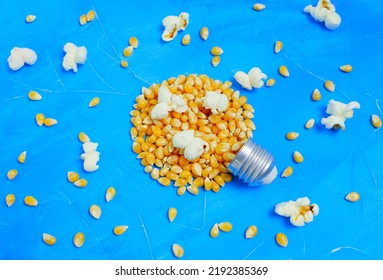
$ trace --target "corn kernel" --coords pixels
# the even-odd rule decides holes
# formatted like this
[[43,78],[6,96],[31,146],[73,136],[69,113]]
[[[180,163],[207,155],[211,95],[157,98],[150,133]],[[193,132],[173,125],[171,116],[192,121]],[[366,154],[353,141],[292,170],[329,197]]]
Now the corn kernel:
[[212,183],[210,179],[211,178],[205,177],[204,182],[204,190],[206,191],[210,191],[212,188]]
[[319,90],[318,89],[314,89],[314,91],[313,91],[311,96],[312,100],[317,101],[319,101],[321,98],[321,94]]
[[90,206],[89,211],[90,214],[93,218],[98,219],[101,217],[102,212],[100,206],[96,204],[94,204]]
[[85,143],[90,142],[90,140],[89,136],[84,133],[85,132],[80,132],[78,136],[78,138],[80,142]]
[[293,158],[296,163],[300,163],[304,161],[304,157],[302,155],[299,151],[294,151],[293,156]]
[[68,173],[67,171],[67,178],[69,182],[73,183],[79,179],[79,175],[78,173],[73,171],[69,171]]
[[22,164],[25,163],[26,157],[26,151],[23,151],[18,157],[18,162]]
[[31,15],[27,15],[25,20],[27,23],[31,23],[35,21],[36,17],[35,15],[29,14]]
[[80,248],[83,246],[85,240],[85,236],[84,233],[80,232],[78,232],[74,235],[73,240],[73,245],[74,243],[75,247]]
[[186,46],[187,44],[188,46],[191,40],[191,38],[190,34],[186,34],[186,36],[185,34],[181,41],[182,45]]
[[275,53],[279,53],[282,49],[283,47],[283,43],[281,41],[277,41],[275,42],[274,51]]
[[294,140],[298,138],[299,137],[299,133],[295,132],[289,132],[286,134],[286,138],[289,140]]
[[122,68],[127,68],[128,66],[128,62],[125,60],[121,60],[120,65]]
[[275,239],[276,237],[276,241],[279,246],[283,247],[287,247],[288,243],[288,241],[287,236],[283,233],[279,232],[281,233],[277,233]]
[[97,106],[100,102],[100,98],[99,97],[95,97],[93,98],[92,98],[88,105],[90,108],[93,107]]
[[45,116],[41,113],[40,113],[36,114],[36,115],[35,119],[38,126],[42,126],[43,125],[45,120]]
[[86,179],[79,179],[75,181],[74,184],[75,186],[79,187],[83,188],[81,187],[86,187],[88,183]]
[[55,244],[56,242],[56,237],[55,237],[52,235],[45,233],[43,233],[42,238],[43,240],[46,244],[51,246]]
[[121,235],[126,232],[126,231],[128,228],[128,226],[124,225],[121,225],[114,227],[113,231],[115,235],[119,236],[120,235]]
[[347,194],[345,198],[347,200],[351,202],[356,202],[360,200],[360,194],[357,192],[351,192]]
[[182,196],[186,191],[186,187],[184,186],[177,188],[177,195]]
[[371,122],[373,126],[373,127],[378,128],[380,128],[382,126],[382,122],[381,118],[377,115],[373,114],[371,117]]
[[33,101],[37,101],[42,99],[41,93],[40,95],[38,92],[31,90],[33,91],[29,91],[28,94],[28,98]]
[[200,30],[200,35],[203,40],[207,40],[207,39],[209,35],[209,31],[207,27],[202,27]]
[[245,236],[248,239],[254,238],[257,234],[258,232],[258,228],[254,225],[251,225],[246,229]]
[[261,10],[265,9],[266,6],[263,4],[259,3],[255,3],[253,6],[253,9],[257,11],[263,11]]
[[228,232],[232,230],[233,227],[231,223],[229,222],[222,222],[218,224],[219,229],[224,232]]
[[214,224],[212,228],[210,230],[210,235],[213,239],[214,238],[218,237],[219,233],[219,227],[217,223],[215,224]]
[[126,57],[130,57],[132,54],[134,49],[133,46],[130,46],[126,47],[123,51],[123,55]]
[[151,172],[151,178],[155,180],[159,179],[159,169],[157,168],[153,168],[153,170]]
[[275,85],[276,81],[274,78],[270,78],[266,81],[266,85],[267,87],[271,87]]
[[215,67],[219,64],[221,59],[220,58],[219,56],[214,56],[211,61],[212,66]]
[[344,72],[348,73],[352,71],[352,66],[349,64],[345,64],[347,65],[343,65],[339,67],[340,70]]
[[211,50],[211,54],[214,56],[218,56],[222,54],[223,54],[223,52],[222,48],[221,48],[218,46],[214,46]]
[[169,178],[165,177],[162,177],[157,180],[161,185],[166,186],[166,187],[170,185],[171,181]]
[[335,91],[335,85],[331,80],[327,80],[326,82],[325,80],[324,86],[327,90],[331,92]]
[[25,196],[24,201],[25,204],[29,206],[34,207],[38,205],[38,203],[37,199],[32,196]]
[[231,150],[229,149],[231,148],[229,143],[224,143],[222,142],[218,144],[215,150],[216,153],[218,154],[222,154]]
[[135,37],[130,37],[129,40],[129,45],[136,49],[138,46],[138,39]]
[[115,197],[116,193],[116,189],[112,186],[108,188],[106,192],[105,197],[106,202],[109,202]]
[[279,71],[280,75],[284,77],[288,77],[290,76],[289,71],[285,65],[283,65],[279,67]]
[[5,199],[6,204],[9,208],[10,207],[14,204],[15,200],[16,199],[14,194],[8,194]]
[[87,18],[88,23],[89,22],[90,22],[94,20],[96,15],[94,10],[90,10],[90,12],[89,10],[86,16]]
[[305,128],[308,129],[309,129],[313,128],[315,121],[314,119],[309,119],[305,124]]
[[14,169],[12,169],[7,172],[7,176],[8,180],[13,180],[18,174],[18,170]]
[[173,244],[172,247],[172,251],[175,257],[180,258],[182,258],[184,254],[184,250],[182,246],[178,244]]
[[88,22],[87,17],[87,16],[83,14],[83,16],[82,14],[79,18],[79,21],[80,25],[84,25]]
[[173,207],[172,207],[168,209],[168,218],[170,222],[173,222],[177,215],[177,209]]
[[290,177],[293,173],[293,168],[290,166],[289,166],[285,168],[281,175],[281,177]]
[[45,118],[44,123],[45,126],[50,127],[56,125],[58,123],[56,119],[50,118]]
[[198,176],[198,177],[202,175],[202,168],[200,164],[196,162],[192,164],[192,166],[191,170],[194,175]]
[[199,188],[193,185],[191,185],[186,188],[188,192],[194,195],[198,195],[199,193]]

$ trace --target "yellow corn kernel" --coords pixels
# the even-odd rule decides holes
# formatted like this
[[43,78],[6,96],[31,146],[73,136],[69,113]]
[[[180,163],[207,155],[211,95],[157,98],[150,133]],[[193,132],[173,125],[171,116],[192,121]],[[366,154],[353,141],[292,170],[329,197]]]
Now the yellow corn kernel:
[[173,244],[172,247],[172,251],[175,257],[180,258],[182,258],[184,254],[184,250],[182,246],[178,244]]
[[18,157],[18,162],[22,164],[25,163],[26,157],[26,151],[23,151]]
[[279,53],[282,49],[283,47],[283,43],[280,41],[276,41],[274,47],[274,51],[275,53]]
[[146,160],[149,165],[153,165],[155,161],[155,155],[152,153],[147,153],[146,156]]
[[172,207],[168,209],[168,218],[170,222],[173,222],[177,215],[177,209],[173,207]]
[[198,177],[194,180],[192,185],[196,187],[200,187],[204,185],[204,178],[202,177]]
[[213,192],[219,192],[221,187],[220,186],[219,184],[214,181],[212,181],[211,184],[212,184],[212,188],[211,188]]
[[183,178],[179,178],[174,182],[174,186],[177,187],[183,187],[187,185],[187,180]]
[[128,57],[130,57],[132,54],[134,49],[133,46],[130,46],[126,47],[123,51],[123,56]]
[[347,194],[345,198],[347,200],[351,202],[356,202],[360,200],[360,194],[357,192],[351,192]]
[[202,27],[200,30],[200,35],[203,40],[207,40],[207,39],[209,35],[209,31],[207,27]]
[[109,202],[115,197],[116,193],[116,189],[112,186],[108,188],[106,192],[105,197],[106,202]]
[[161,185],[166,186],[166,187],[170,185],[171,181],[169,178],[165,177],[162,177],[157,180]]
[[183,170],[180,166],[176,165],[173,165],[170,170],[172,172],[176,174],[180,174]]
[[36,17],[35,15],[29,14],[31,15],[27,15],[25,20],[27,23],[31,23],[35,21]]
[[96,15],[94,10],[89,10],[86,16],[87,17],[87,21],[90,22],[94,20]]
[[171,180],[174,181],[178,179],[179,177],[178,175],[170,171],[169,170],[166,174],[166,177]]
[[188,46],[191,40],[191,38],[190,34],[185,34],[187,35],[184,35],[181,41],[182,45],[186,46],[187,44]]
[[311,96],[312,100],[317,101],[319,101],[321,98],[321,94],[319,90],[318,89],[314,89],[314,91],[313,91]]
[[257,234],[258,232],[258,228],[254,225],[251,225],[246,229],[245,236],[248,239],[254,238]]
[[48,127],[50,127],[56,125],[58,123],[56,119],[50,118],[46,118],[44,121],[44,125]]
[[229,222],[222,222],[218,224],[218,228],[222,231],[225,232],[229,232],[231,231],[233,227],[231,223]]
[[100,102],[100,98],[99,97],[95,97],[92,99],[91,100],[88,105],[90,108],[93,107],[97,106]]
[[186,188],[188,192],[194,195],[198,195],[199,193],[199,188],[193,185],[191,185]]
[[220,175],[216,175],[214,178],[214,181],[220,185],[222,188],[225,184],[225,181],[224,180]]
[[373,126],[373,127],[378,128],[380,128],[382,126],[382,122],[381,118],[377,115],[373,114],[371,117],[371,122]]
[[295,132],[289,132],[286,134],[286,138],[289,140],[294,140],[298,138],[299,137],[299,133]]
[[215,150],[216,153],[218,154],[222,154],[226,152],[230,151],[230,144],[228,143],[220,142],[217,146]]
[[177,188],[177,195],[182,196],[186,191],[186,187],[184,186]]
[[218,56],[222,54],[223,54],[223,52],[222,48],[221,48],[218,46],[214,46],[211,50],[211,54],[214,56]]
[[305,128],[308,129],[309,129],[313,128],[315,121],[314,119],[309,119],[305,124]]
[[153,170],[151,172],[151,178],[155,180],[159,179],[160,175],[159,174],[159,169],[157,168],[153,168]]
[[10,207],[14,204],[15,200],[16,199],[14,194],[8,194],[5,199],[5,201],[8,207]]
[[263,4],[259,3],[255,3],[253,6],[253,9],[257,11],[261,11],[267,7]]
[[137,154],[140,154],[142,151],[141,144],[135,141],[134,143],[133,141],[132,147],[133,151]]
[[304,157],[302,155],[299,151],[294,151],[293,156],[293,158],[296,163],[300,163],[304,161]]
[[138,136],[138,131],[136,127],[132,127],[130,131],[131,137],[133,140]]
[[84,133],[85,132],[80,132],[78,136],[78,138],[80,142],[85,143],[90,142],[90,140],[89,136]]
[[29,206],[34,207],[38,205],[38,203],[37,199],[32,196],[25,196],[24,201],[25,204]]
[[274,78],[270,78],[266,81],[266,85],[267,87],[271,87],[275,85],[276,81]]
[[128,62],[125,60],[121,60],[120,65],[122,68],[127,68],[128,66]]
[[14,169],[12,169],[7,172],[7,176],[8,180],[13,180],[18,174],[18,170]]
[[85,240],[85,236],[84,233],[80,232],[78,232],[74,235],[73,240],[73,245],[74,243],[75,247],[80,248],[83,246]]
[[217,223],[216,222],[210,230],[210,235],[213,239],[214,238],[218,237],[219,233],[219,227]]
[[289,166],[285,168],[281,175],[281,177],[290,177],[293,173],[293,168],[290,166]]
[[345,64],[347,65],[343,65],[339,67],[340,70],[344,72],[348,73],[352,71],[352,66],[349,64]]
[[37,113],[39,114],[36,114],[35,119],[38,126],[42,126],[43,125],[45,120],[45,116],[41,113]]
[[191,169],[192,173],[197,176],[200,177],[202,174],[202,169],[201,165],[197,162],[196,162],[192,164]]
[[278,234],[277,232],[275,239],[276,237],[276,241],[279,246],[283,247],[287,247],[288,243],[288,241],[287,236],[283,233],[279,232]]
[[233,181],[231,180],[233,179],[231,174],[227,173],[221,173],[220,175],[223,179],[225,183]]
[[79,187],[83,188],[81,187],[86,187],[88,183],[86,179],[79,179],[75,181],[74,184],[75,186]]
[[219,64],[221,59],[220,58],[219,56],[214,56],[211,61],[212,66],[215,67]]
[[324,86],[327,90],[331,92],[335,91],[335,85],[331,80],[327,80],[326,82],[325,80]]
[[45,233],[43,233],[42,238],[43,240],[46,244],[51,246],[55,244],[56,242],[56,237],[55,237],[52,235]]
[[38,92],[31,90],[33,91],[29,91],[28,94],[28,98],[33,101],[37,101],[42,99],[41,93],[40,95]]
[[68,181],[72,183],[76,182],[79,178],[79,174],[78,173],[73,171],[69,171],[68,173],[67,171],[67,177]]
[[113,231],[115,235],[119,236],[120,235],[121,235],[126,232],[126,231],[128,228],[128,226],[124,225],[121,225],[114,227]]
[[281,76],[285,77],[289,77],[290,73],[289,75],[289,71],[285,65],[283,65],[279,67],[279,72]]
[[134,47],[132,48],[137,48],[138,46],[138,39],[135,37],[130,37],[129,40],[129,45],[132,46]]
[[210,179],[211,178],[206,177],[204,180],[204,190],[206,191],[210,191],[212,187],[212,183]]
[[84,25],[88,22],[87,17],[87,16],[83,14],[83,16],[82,14],[79,18],[79,21],[80,25]]
[[98,219],[101,217],[102,212],[100,206],[96,204],[94,204],[90,206],[89,211],[90,214],[93,218]]

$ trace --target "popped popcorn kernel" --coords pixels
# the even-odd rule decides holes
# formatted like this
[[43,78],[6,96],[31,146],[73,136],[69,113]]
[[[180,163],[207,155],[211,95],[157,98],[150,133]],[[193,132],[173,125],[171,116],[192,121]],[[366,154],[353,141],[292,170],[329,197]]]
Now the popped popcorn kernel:
[[341,23],[341,19],[340,15],[336,13],[336,11],[335,7],[331,2],[330,0],[319,0],[316,6],[309,5],[305,7],[303,11],[310,14],[315,20],[320,22],[324,22],[326,27],[327,28],[331,30],[338,28]]
[[321,123],[328,129],[335,128],[339,128],[345,129],[345,121],[353,117],[353,109],[358,109],[360,108],[360,104],[356,101],[352,101],[347,104],[331,99],[328,103],[327,106],[326,113],[331,115],[330,116],[326,118],[322,118]]
[[295,226],[303,226],[307,223],[313,222],[313,218],[319,214],[319,206],[316,204],[310,204],[310,200],[306,197],[302,197],[304,198],[299,198],[295,201],[281,202],[275,206],[275,211],[278,215],[290,218],[290,222]]

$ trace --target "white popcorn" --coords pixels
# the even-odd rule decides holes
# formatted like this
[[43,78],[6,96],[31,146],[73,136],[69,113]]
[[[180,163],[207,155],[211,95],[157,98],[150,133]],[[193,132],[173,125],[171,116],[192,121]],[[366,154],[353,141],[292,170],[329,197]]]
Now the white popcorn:
[[195,159],[199,157],[205,152],[209,151],[209,147],[208,143],[197,137],[194,137],[194,130],[185,130],[175,134],[172,140],[174,147],[177,148],[184,149],[184,157],[188,160],[190,161]]
[[244,88],[248,90],[252,90],[254,88],[261,88],[264,84],[264,79],[267,79],[267,75],[266,75],[262,72],[260,68],[256,67],[254,67],[246,74],[245,72],[241,71],[237,71],[234,76],[235,80]]
[[328,103],[327,106],[326,113],[331,115],[330,116],[326,118],[322,118],[321,122],[327,129],[336,128],[341,127],[339,128],[345,129],[345,120],[353,117],[353,109],[358,109],[360,108],[360,104],[358,102],[354,101],[350,102],[347,104],[331,99]]
[[168,116],[168,112],[171,110],[169,106],[166,102],[161,102],[163,103],[159,103],[154,106],[151,112],[151,118],[154,120],[158,120],[166,118]]
[[162,103],[164,102],[170,105],[172,96],[172,94],[168,88],[169,87],[163,86],[161,86],[158,90],[158,103]]
[[162,35],[162,39],[165,41],[170,41],[174,39],[180,30],[185,30],[189,22],[189,14],[185,12],[182,12],[178,17],[173,15],[165,17],[162,22],[162,23],[165,28]]
[[62,65],[65,70],[67,71],[72,70],[76,73],[78,71],[77,64],[84,64],[87,57],[87,50],[84,46],[78,47],[72,43],[69,42],[64,45],[63,49],[66,54],[65,55],[63,59]]
[[186,100],[181,96],[180,95],[172,94],[169,89],[165,86],[161,86],[158,91],[158,104],[156,104],[153,108],[151,112],[151,117],[154,121],[155,120],[163,119],[167,117],[169,111],[175,111],[179,113],[182,113],[186,111],[188,107],[187,104]]
[[170,106],[171,110],[173,110],[179,113],[181,113],[186,112],[188,107],[187,104],[186,100],[182,97],[180,95],[172,94],[171,98],[171,102]]
[[34,65],[37,59],[37,55],[33,50],[28,48],[23,48],[15,47],[11,50],[9,58],[7,59],[9,68],[15,71],[19,69],[25,65],[25,63],[29,65]]
[[228,105],[228,100],[227,96],[216,91],[206,91],[206,94],[204,98],[203,96],[203,105],[205,109],[211,109],[212,114],[217,114],[226,110]]
[[341,23],[341,19],[340,15],[336,13],[336,11],[335,7],[331,2],[330,0],[319,0],[316,7],[309,5],[304,8],[304,12],[309,14],[317,21],[321,22],[325,22],[326,29],[327,28],[333,30],[339,27],[340,23]]
[[319,206],[316,204],[310,204],[310,200],[306,197],[302,197],[304,198],[299,198],[295,201],[289,200],[291,201],[279,203],[275,207],[275,211],[278,215],[286,217],[290,217],[290,222],[295,226],[303,226],[307,223],[313,222],[313,218],[319,214]]
[[81,154],[81,159],[83,159],[84,160],[83,167],[85,171],[90,172],[96,171],[99,167],[97,164],[99,160],[100,153],[96,150],[98,146],[98,143],[88,142],[87,142],[83,144],[83,148],[84,152],[85,153]]

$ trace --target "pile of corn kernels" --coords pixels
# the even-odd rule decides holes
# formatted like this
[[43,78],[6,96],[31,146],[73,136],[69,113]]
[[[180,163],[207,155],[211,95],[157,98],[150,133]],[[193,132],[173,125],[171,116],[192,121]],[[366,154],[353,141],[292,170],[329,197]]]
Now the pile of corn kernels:
[[[142,88],[142,93],[135,98],[134,110],[130,111],[132,124],[131,135],[134,141],[132,147],[138,158],[140,159],[146,173],[150,173],[151,178],[157,181],[164,186],[170,186],[173,180],[178,195],[182,195],[187,191],[192,194],[197,195],[202,186],[206,192],[210,190],[217,192],[227,183],[231,181],[233,177],[229,173],[228,166],[242,146],[252,135],[255,125],[252,120],[254,111],[253,107],[247,103],[247,98],[231,88],[231,82],[215,80],[203,74],[191,74],[187,76],[183,75],[165,80],[160,84],[154,84],[148,88]],[[162,86],[166,86],[171,93],[183,96],[187,102],[188,110],[182,114],[175,111],[169,112],[168,117],[160,120],[153,120],[150,115],[152,109],[158,102],[158,90]],[[194,130],[196,136],[209,144],[208,151],[192,161],[187,160],[183,155],[183,150],[174,147],[172,139],[175,134],[185,130]],[[227,109],[217,114],[212,114],[210,109],[204,109],[202,99],[207,91],[215,91],[226,95],[229,101]]]

